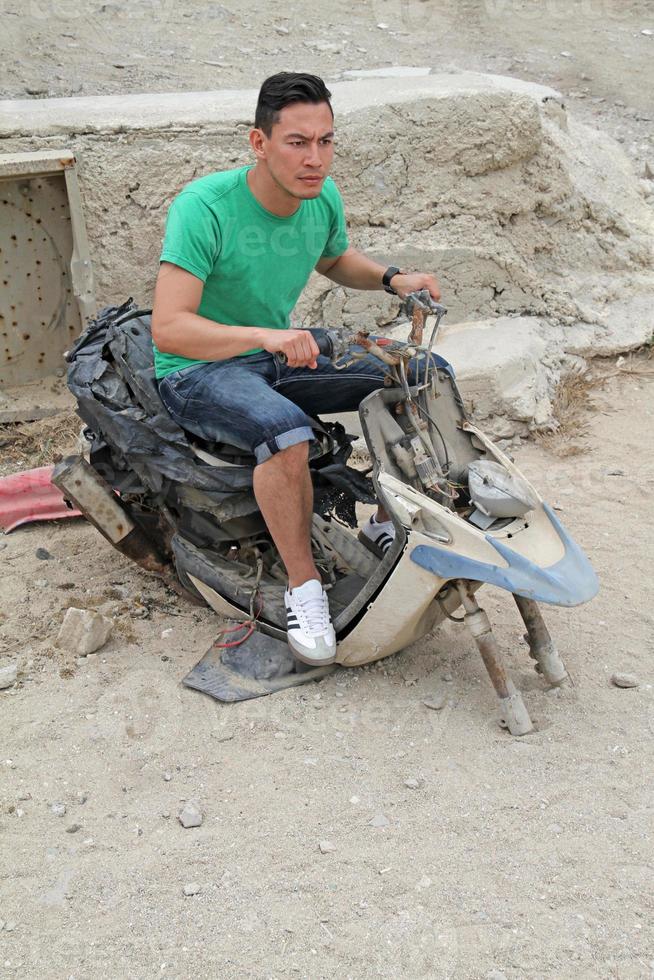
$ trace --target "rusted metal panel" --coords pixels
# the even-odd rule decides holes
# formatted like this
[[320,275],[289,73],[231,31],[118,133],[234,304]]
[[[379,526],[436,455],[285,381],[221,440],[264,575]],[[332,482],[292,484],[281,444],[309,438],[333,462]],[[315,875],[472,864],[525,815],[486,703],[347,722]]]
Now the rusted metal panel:
[[63,354],[82,330],[84,318],[94,310],[92,273],[75,169],[75,158],[69,151],[0,155],[0,270],[2,285],[0,292],[0,386],[21,384],[41,378],[63,368]]

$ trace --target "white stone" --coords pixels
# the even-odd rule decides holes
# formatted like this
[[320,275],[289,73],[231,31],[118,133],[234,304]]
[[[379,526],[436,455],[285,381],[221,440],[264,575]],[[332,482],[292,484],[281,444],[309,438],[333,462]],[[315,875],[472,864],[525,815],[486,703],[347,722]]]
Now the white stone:
[[188,897],[196,895],[200,893],[201,889],[200,885],[197,883],[189,883],[184,885],[183,890],[183,894]]
[[390,820],[383,814],[376,814],[369,822],[369,826],[376,828],[385,828],[390,826]]
[[637,677],[631,674],[622,672],[616,672],[611,676],[611,681],[614,686],[621,688],[637,688],[640,683]]
[[332,853],[336,851],[336,847],[334,843],[328,840],[324,840],[319,842],[319,849],[322,854]]
[[57,646],[82,656],[90,654],[101,648],[107,641],[113,627],[113,621],[94,610],[81,609],[71,606],[66,612],[56,640]]
[[10,663],[10,664],[0,667],[0,690],[9,688],[13,686],[17,679],[17,663]]
[[192,828],[201,826],[203,819],[203,815],[195,805],[189,802],[187,802],[178,814],[178,820],[184,828]]

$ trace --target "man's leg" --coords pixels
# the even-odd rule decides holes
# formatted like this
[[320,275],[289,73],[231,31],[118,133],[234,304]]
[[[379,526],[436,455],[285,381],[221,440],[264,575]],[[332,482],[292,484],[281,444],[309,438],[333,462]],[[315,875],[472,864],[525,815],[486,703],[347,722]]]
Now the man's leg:
[[302,442],[281,451],[254,469],[253,485],[257,502],[287,571],[290,590],[312,579],[320,580],[320,575],[315,566],[311,549],[310,532],[313,509],[313,489],[308,464],[308,442]]

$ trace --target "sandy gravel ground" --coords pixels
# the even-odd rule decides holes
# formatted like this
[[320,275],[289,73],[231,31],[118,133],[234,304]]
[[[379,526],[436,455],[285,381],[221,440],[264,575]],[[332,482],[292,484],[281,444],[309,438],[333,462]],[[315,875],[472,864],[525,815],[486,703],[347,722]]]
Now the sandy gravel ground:
[[[497,729],[493,693],[469,634],[451,623],[402,654],[367,670],[340,670],[323,683],[229,708],[182,687],[179,682],[217,633],[216,616],[184,602],[113,551],[93,529],[75,521],[32,526],[1,537],[0,663],[18,663],[19,684],[1,693],[0,822],[0,976],[28,978],[371,978],[651,978],[654,974],[652,859],[653,616],[651,603],[654,463],[651,374],[620,374],[595,393],[585,454],[563,459],[534,444],[523,444],[515,456],[589,554],[603,582],[599,598],[577,610],[544,610],[575,684],[549,692],[532,672],[512,599],[489,589],[482,596],[538,729],[520,740]],[[575,108],[622,140],[637,169],[652,157],[651,88],[654,19],[650,3],[578,2],[516,3],[400,4],[398,0],[310,7],[297,4],[73,4],[32,0],[27,11],[7,1],[2,30],[20,60],[4,63],[4,94],[41,96],[252,85],[280,67],[311,68],[335,79],[346,69],[396,63],[496,70],[562,87]],[[114,635],[103,649],[80,664],[52,644],[65,610],[70,604],[99,609],[115,619]],[[202,827],[183,830],[176,815],[188,799],[204,813]],[[640,686],[622,691],[609,683],[614,670],[635,674]],[[432,712],[421,703],[436,691],[447,695],[446,708]],[[23,465],[44,461],[40,448]]]

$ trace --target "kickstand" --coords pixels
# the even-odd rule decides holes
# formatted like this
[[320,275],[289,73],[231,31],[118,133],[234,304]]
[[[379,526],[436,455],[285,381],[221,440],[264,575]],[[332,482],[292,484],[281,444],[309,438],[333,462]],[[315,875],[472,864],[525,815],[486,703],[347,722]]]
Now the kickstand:
[[531,658],[535,661],[535,668],[551,686],[559,686],[566,680],[568,676],[564,665],[546,626],[538,605],[535,601],[514,594],[514,598],[527,631],[525,639],[529,645]]
[[533,726],[521,695],[508,675],[501,660],[498,646],[488,617],[485,611],[479,607],[475,597],[472,583],[466,580],[457,580],[456,584],[465,612],[465,622],[469,627],[500,702],[500,725],[509,730],[511,734],[517,736],[526,734],[532,730]]

